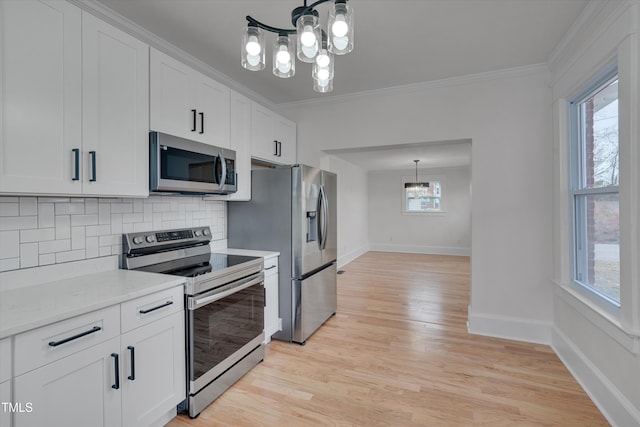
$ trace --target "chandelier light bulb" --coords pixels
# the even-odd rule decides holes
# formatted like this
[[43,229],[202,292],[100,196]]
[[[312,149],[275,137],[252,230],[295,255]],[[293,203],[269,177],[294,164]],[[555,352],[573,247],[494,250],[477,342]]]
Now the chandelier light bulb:
[[320,69],[319,69],[317,74],[318,78],[318,80],[322,81],[330,79],[329,78],[330,73],[329,70],[326,68],[322,68]]
[[247,55],[246,58],[247,62],[252,66],[257,66],[260,62],[260,56],[258,55]]
[[334,37],[333,40],[333,45],[338,51],[342,51],[347,48],[349,41],[348,37]]
[[304,30],[300,36],[300,40],[303,46],[307,47],[311,47],[315,45],[316,41],[317,40],[313,30],[313,27],[309,25],[305,25]]
[[246,50],[248,55],[253,56],[257,56],[259,55],[261,51],[261,47],[257,37],[255,36],[250,36],[248,41],[246,45]]
[[276,59],[279,64],[286,64],[290,63],[291,58],[290,54],[285,46],[280,46],[280,50],[278,52],[276,56]]
[[285,34],[280,34],[273,44],[273,72],[275,76],[282,78],[287,78],[292,77],[295,73],[295,58],[291,53],[292,45],[293,41]]
[[349,28],[345,18],[344,14],[337,14],[334,22],[331,28],[332,34],[333,32],[334,37],[344,37],[348,32]]
[[325,49],[324,49],[317,55],[316,60],[316,64],[320,67],[326,67],[328,66],[330,62],[330,58]]

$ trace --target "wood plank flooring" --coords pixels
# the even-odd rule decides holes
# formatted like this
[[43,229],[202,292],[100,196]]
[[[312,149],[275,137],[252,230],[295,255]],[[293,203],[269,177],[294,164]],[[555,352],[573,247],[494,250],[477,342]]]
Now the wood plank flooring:
[[346,272],[338,277],[338,312],[302,346],[273,340],[267,347],[265,360],[246,375],[195,419],[180,415],[170,423],[170,427],[199,426],[601,426],[609,425],[590,399],[548,346],[470,335],[466,330],[470,272],[469,258],[461,257],[369,252],[343,268]]

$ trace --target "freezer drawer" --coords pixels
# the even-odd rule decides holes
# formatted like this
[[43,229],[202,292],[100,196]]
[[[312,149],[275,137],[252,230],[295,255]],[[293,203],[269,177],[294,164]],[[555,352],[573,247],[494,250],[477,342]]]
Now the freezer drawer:
[[323,269],[303,280],[292,280],[292,303],[293,331],[292,342],[304,343],[310,335],[314,333],[329,317],[336,313],[337,305],[336,270],[335,261]]

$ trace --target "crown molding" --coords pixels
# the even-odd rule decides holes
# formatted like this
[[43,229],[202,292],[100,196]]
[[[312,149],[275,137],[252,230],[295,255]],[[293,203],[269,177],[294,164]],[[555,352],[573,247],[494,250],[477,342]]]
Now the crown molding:
[[340,103],[373,96],[388,95],[394,95],[406,93],[410,93],[422,90],[455,86],[479,82],[524,76],[549,71],[546,62],[524,66],[454,77],[411,84],[358,92],[347,94],[306,100],[275,104],[277,110],[314,105]]
[[271,109],[276,109],[276,104],[254,91],[234,80],[230,77],[184,51],[158,36],[112,10],[96,0],[67,0],[71,3],[79,7],[83,10],[139,39],[154,48],[184,63],[194,69],[259,103]]

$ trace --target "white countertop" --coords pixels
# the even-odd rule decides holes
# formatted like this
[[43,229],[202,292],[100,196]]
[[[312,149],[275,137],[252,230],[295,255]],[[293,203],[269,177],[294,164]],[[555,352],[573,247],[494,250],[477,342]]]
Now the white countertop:
[[12,289],[0,291],[0,339],[55,322],[103,308],[183,284],[186,279],[176,276],[118,269]]
[[228,254],[233,255],[240,255],[249,256],[262,257],[266,259],[278,256],[281,254],[275,251],[265,251],[244,249],[228,248],[223,249],[217,249],[213,252]]

